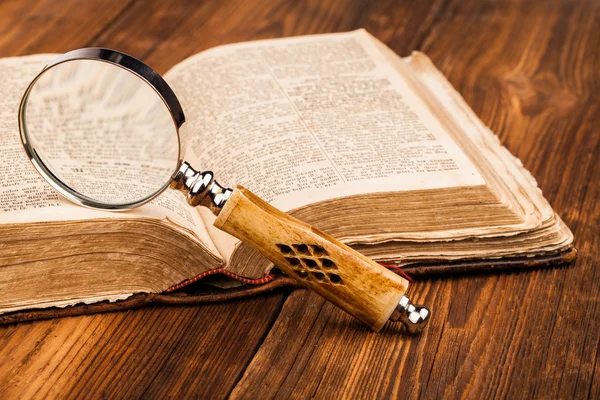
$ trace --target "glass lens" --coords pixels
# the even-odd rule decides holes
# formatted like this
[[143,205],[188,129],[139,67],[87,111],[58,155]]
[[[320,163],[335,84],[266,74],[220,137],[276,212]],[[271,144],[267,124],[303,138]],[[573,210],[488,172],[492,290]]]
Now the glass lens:
[[25,142],[29,152],[36,154],[43,174],[53,183],[60,182],[63,189],[91,201],[107,205],[120,205],[142,202],[154,196],[167,186],[178,165],[179,157],[179,143],[176,126],[168,108],[159,94],[144,80],[137,75],[117,65],[97,60],[72,60],[51,67],[44,72],[33,85],[24,104],[22,127]]

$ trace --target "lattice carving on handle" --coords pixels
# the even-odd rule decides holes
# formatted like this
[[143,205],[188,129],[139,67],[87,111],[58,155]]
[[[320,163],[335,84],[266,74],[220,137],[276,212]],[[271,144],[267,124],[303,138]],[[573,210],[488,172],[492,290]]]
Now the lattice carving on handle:
[[329,258],[329,254],[322,246],[310,244],[277,244],[279,251],[285,258],[288,264],[295,274],[302,280],[315,281],[327,284],[344,285],[343,280],[339,273],[338,269],[334,262]]

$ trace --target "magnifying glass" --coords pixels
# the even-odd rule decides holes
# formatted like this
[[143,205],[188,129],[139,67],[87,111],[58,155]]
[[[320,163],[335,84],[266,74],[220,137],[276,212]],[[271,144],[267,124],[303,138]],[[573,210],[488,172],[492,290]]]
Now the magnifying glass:
[[217,217],[214,226],[253,246],[285,273],[378,331],[390,320],[402,322],[411,333],[420,331],[429,320],[430,312],[426,307],[413,305],[406,295],[408,281],[320,231],[276,209],[242,186],[232,189],[221,186],[210,171],[196,170],[182,159],[182,143],[180,131],[185,122],[183,110],[175,94],[158,73],[137,59],[120,52],[101,48],[86,48],[69,52],[57,58],[47,65],[28,87],[22,99],[19,111],[19,127],[24,148],[33,165],[51,186],[72,202],[90,208],[113,211],[128,210],[143,205],[170,188],[184,191],[190,206],[208,206]]

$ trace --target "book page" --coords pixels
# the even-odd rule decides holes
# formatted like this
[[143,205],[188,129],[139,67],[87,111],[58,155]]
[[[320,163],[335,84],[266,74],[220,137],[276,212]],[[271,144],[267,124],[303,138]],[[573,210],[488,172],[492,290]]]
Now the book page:
[[0,92],[2,96],[0,100],[0,223],[17,223],[89,219],[96,218],[154,218],[164,220],[188,233],[214,253],[217,251],[198,213],[186,203],[184,196],[180,193],[169,189],[151,202],[134,210],[116,213],[93,210],[76,205],[63,198],[37,173],[27,157],[21,144],[18,123],[18,110],[21,97],[30,82],[55,55],[46,54],[0,59]]
[[213,170],[220,183],[229,185],[242,184],[272,204],[284,210],[290,210],[310,203],[357,194],[479,185],[486,184],[479,172],[410,87],[395,71],[389,61],[374,45],[364,30],[354,32],[252,42],[218,47],[189,58],[165,74],[182,103],[191,133],[185,158],[197,168]]

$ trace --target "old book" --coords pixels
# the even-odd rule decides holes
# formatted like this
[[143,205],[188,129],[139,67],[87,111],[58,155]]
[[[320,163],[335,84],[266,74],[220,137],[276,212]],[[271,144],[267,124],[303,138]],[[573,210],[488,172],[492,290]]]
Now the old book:
[[[540,265],[572,258],[572,234],[541,194],[534,179],[485,126],[424,54],[418,52],[402,59],[362,29],[352,32],[249,42],[213,48],[193,56],[173,67],[165,77],[180,99],[188,120],[182,132],[187,142],[185,159],[195,166],[213,170],[221,184],[243,184],[274,205],[331,234],[378,261],[422,273],[520,265]],[[180,192],[168,191],[144,207],[122,214],[83,209],[61,198],[37,175],[21,148],[17,124],[18,101],[28,83],[55,54],[0,59],[0,155],[0,313],[123,300],[145,293],[163,295],[215,271],[234,279],[217,283],[228,288],[238,281],[256,284],[267,283],[272,266],[250,247],[213,227],[214,216],[206,209],[189,207]]]

